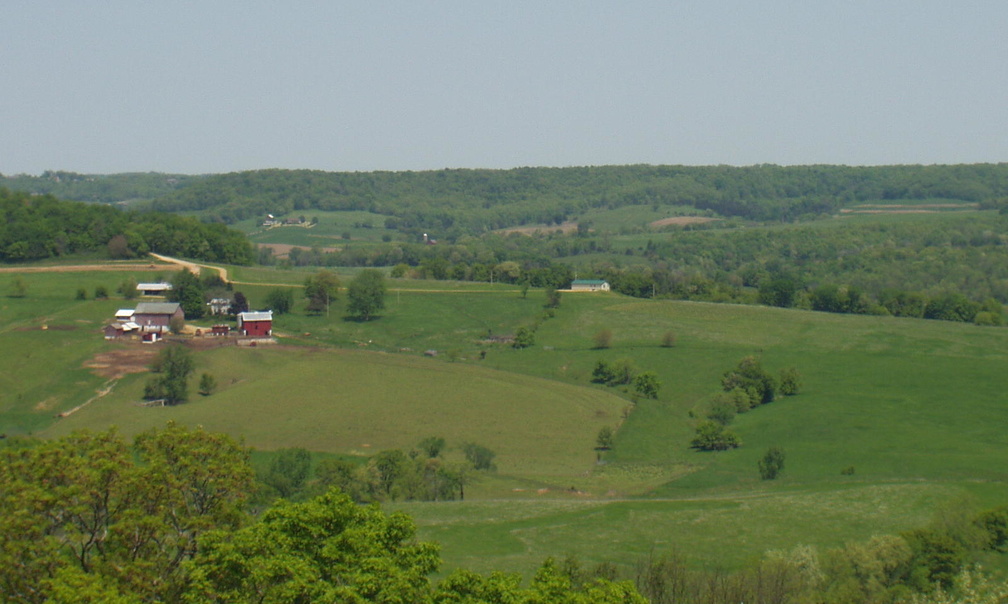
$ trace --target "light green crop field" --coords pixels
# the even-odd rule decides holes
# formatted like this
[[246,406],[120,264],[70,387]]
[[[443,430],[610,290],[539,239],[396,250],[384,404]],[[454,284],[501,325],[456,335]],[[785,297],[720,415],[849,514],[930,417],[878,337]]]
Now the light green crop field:
[[[615,294],[564,294],[554,318],[543,319],[543,292],[532,289],[524,299],[514,287],[392,280],[382,316],[370,322],[345,321],[342,296],[327,315],[307,315],[299,296],[293,313],[276,318],[281,344],[254,348],[224,347],[195,352],[197,371],[216,375],[218,392],[169,409],[137,406],[147,374],[126,376],[109,393],[62,420],[52,415],[83,403],[108,382],[83,366],[98,353],[127,346],[103,342],[98,329],[124,301],[73,301],[75,289],[103,284],[113,292],[123,273],[40,273],[26,276],[26,298],[0,298],[0,349],[5,369],[0,396],[0,432],[55,436],[77,428],[101,429],[114,424],[128,435],[171,419],[243,436],[248,444],[263,450],[294,446],[340,454],[365,455],[391,447],[409,448],[428,435],[445,437],[455,460],[462,442],[474,441],[497,451],[498,473],[479,476],[463,502],[393,504],[416,517],[422,538],[441,541],[447,568],[531,570],[547,556],[573,554],[584,562],[613,561],[629,564],[647,554],[677,551],[701,566],[735,568],[771,549],[807,544],[825,547],[923,525],[939,505],[968,499],[981,508],[1003,503],[1008,495],[1008,431],[1004,430],[1008,330],[945,322],[818,313],[758,307],[631,299]],[[692,431],[725,372],[746,355],[756,355],[771,372],[795,366],[802,375],[803,391],[738,416],[732,426],[744,443],[740,449],[708,454],[689,449]],[[630,393],[589,383],[595,361],[621,359],[656,373],[663,384],[657,400],[634,400]],[[247,286],[252,301],[280,283],[297,287],[310,272],[239,269],[234,272],[264,285]],[[786,469],[776,481],[760,481],[755,462],[772,445],[786,450]],[[484,339],[539,322],[533,347],[521,351]],[[602,425],[618,428],[614,447],[596,464],[595,437]],[[602,328],[613,331],[609,349],[593,350],[593,336]],[[666,331],[677,336],[673,348],[659,345]],[[13,275],[1,274],[0,293],[8,292]]]
[[387,216],[364,211],[333,211],[305,210],[294,212],[279,218],[283,219],[304,216],[309,223],[315,217],[318,223],[309,227],[299,225],[281,226],[267,228],[261,227],[264,216],[237,222],[233,227],[246,233],[254,243],[276,243],[309,247],[339,247],[347,243],[344,234],[350,234],[350,241],[380,241],[383,234],[396,234],[384,227]]

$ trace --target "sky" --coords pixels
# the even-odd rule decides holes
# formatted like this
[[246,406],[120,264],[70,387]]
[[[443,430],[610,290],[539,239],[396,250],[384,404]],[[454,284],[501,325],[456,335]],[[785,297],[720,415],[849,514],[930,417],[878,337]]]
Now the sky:
[[523,1],[316,2],[5,0],[0,15],[0,174],[66,170],[92,174],[146,171],[194,174],[273,168],[351,171],[644,164],[834,164],[865,165],[1006,162],[1008,151],[1008,1],[900,0]]

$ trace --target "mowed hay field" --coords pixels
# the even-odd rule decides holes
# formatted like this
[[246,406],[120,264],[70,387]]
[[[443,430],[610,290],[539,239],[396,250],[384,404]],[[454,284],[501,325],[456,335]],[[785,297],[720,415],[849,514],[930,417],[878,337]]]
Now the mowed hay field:
[[194,396],[188,404],[166,408],[139,407],[144,377],[130,380],[108,396],[54,425],[42,435],[57,436],[79,428],[99,429],[116,424],[127,436],[170,420],[233,434],[255,448],[303,447],[310,450],[365,455],[392,448],[410,449],[427,436],[442,436],[454,447],[470,440],[495,450],[500,473],[541,480],[585,474],[594,464],[594,439],[601,425],[615,424],[625,402],[611,393],[477,367],[410,356],[366,352],[261,346],[220,348],[198,354],[196,371],[214,374],[221,386],[211,397]]

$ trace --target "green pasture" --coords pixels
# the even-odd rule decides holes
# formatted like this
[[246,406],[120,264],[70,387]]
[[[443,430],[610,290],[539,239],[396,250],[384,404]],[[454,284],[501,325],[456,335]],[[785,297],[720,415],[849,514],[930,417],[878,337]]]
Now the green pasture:
[[[0,356],[3,360],[3,370],[0,374],[0,432],[9,435],[31,433],[51,423],[55,415],[83,403],[103,387],[105,380],[83,366],[105,347],[101,328],[112,319],[117,308],[134,306],[135,301],[125,301],[114,292],[129,276],[138,281],[151,280],[150,272],[108,271],[104,272],[57,273],[0,273]],[[9,297],[14,278],[21,278],[26,286],[25,298]],[[103,285],[113,297],[107,300],[94,300],[94,290]],[[83,301],[75,300],[78,288],[85,288],[87,298]]]
[[296,225],[267,228],[261,227],[264,216],[235,223],[232,227],[245,232],[254,243],[276,243],[294,245],[305,247],[340,247],[346,243],[345,234],[350,234],[350,241],[380,241],[383,234],[396,234],[385,229],[385,221],[387,216],[364,211],[336,211],[304,210],[292,212],[279,218],[280,220],[302,216],[309,222],[314,218],[318,218],[318,223],[309,227]]
[[[279,345],[249,348],[230,346],[195,352],[197,371],[215,375],[219,391],[174,408],[138,407],[146,374],[125,377],[109,393],[66,419],[52,417],[89,399],[106,383],[83,366],[96,352],[126,345],[104,343],[98,328],[124,301],[73,301],[75,289],[103,284],[112,292],[126,273],[25,274],[26,298],[0,298],[0,351],[5,361],[0,406],[4,432],[56,436],[77,428],[118,426],[126,435],[173,420],[241,436],[261,451],[293,446],[359,457],[388,448],[409,448],[428,435],[447,439],[449,460],[460,460],[459,445],[471,440],[497,451],[498,473],[477,476],[464,502],[394,504],[416,517],[423,538],[441,541],[447,566],[528,571],[548,555],[575,555],[583,562],[617,561],[626,564],[649,554],[676,550],[705,567],[735,568],[771,549],[806,544],[827,547],[924,524],[937,506],[969,496],[984,508],[1003,503],[1008,492],[1008,433],[1004,429],[1008,330],[946,322],[820,313],[760,307],[633,299],[615,294],[565,294],[552,319],[544,317],[544,292],[532,289],[524,299],[514,286],[390,280],[385,312],[368,323],[344,319],[344,293],[327,315],[307,315],[299,293],[293,313],[276,318]],[[732,425],[744,446],[721,454],[690,450],[689,440],[724,372],[746,355],[756,355],[770,372],[796,366],[802,375],[803,391],[738,416]],[[629,391],[589,383],[595,362],[621,359],[657,374],[662,385],[658,400],[638,399]],[[261,285],[238,286],[254,301],[279,283],[297,287],[311,272],[240,268],[235,273]],[[785,471],[776,481],[760,481],[755,462],[772,445],[786,450]],[[537,326],[534,346],[524,350],[486,341],[486,335],[509,335],[520,326]],[[602,426],[617,428],[615,446],[596,463],[595,437]],[[594,350],[594,335],[604,328],[613,332],[610,348]],[[0,292],[7,292],[14,274],[0,274]],[[664,333],[675,333],[675,346],[661,347]],[[437,358],[423,357],[424,350],[438,350]]]
[[789,550],[799,545],[811,545],[822,551],[882,534],[892,534],[926,525],[939,507],[953,505],[982,509],[1003,503],[1008,491],[1002,484],[995,488],[964,484],[896,482],[877,484],[854,483],[827,488],[796,490],[781,489],[771,493],[741,494],[731,497],[605,501],[576,497],[557,498],[554,494],[535,495],[517,505],[515,501],[495,500],[431,503],[396,503],[387,507],[411,514],[419,528],[419,538],[440,542],[444,573],[460,567],[485,572],[502,569],[530,575],[545,558],[572,556],[587,566],[610,561],[631,576],[635,564],[650,557],[678,553],[695,566],[709,569],[735,570],[752,564],[769,550]]
[[495,450],[500,474],[542,480],[581,475],[594,464],[593,442],[600,426],[614,422],[622,407],[622,400],[607,392],[466,365],[445,363],[421,357],[310,348],[287,349],[229,346],[197,354],[197,371],[214,374],[220,386],[211,397],[195,396],[188,404],[166,408],[139,407],[145,375],[127,379],[111,394],[53,425],[43,436],[58,436],[80,428],[100,429],[117,424],[126,436],[172,420],[242,437],[248,445],[263,449],[302,447],[310,450],[364,455],[392,448],[410,449],[426,436],[443,436],[453,448],[471,440]]

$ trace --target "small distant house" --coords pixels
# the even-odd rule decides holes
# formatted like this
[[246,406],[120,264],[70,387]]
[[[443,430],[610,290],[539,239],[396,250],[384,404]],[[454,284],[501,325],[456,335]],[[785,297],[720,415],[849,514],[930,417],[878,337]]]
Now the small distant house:
[[138,325],[140,330],[145,333],[163,333],[169,331],[172,320],[177,319],[184,320],[184,313],[179,303],[175,302],[158,303],[154,302],[144,302],[137,305],[133,315],[133,322]]
[[237,321],[237,328],[240,333],[245,336],[249,336],[268,337],[272,335],[272,310],[267,311],[260,311],[242,312],[238,314]]
[[136,288],[140,295],[145,296],[163,296],[172,289],[172,283],[160,282],[158,283],[139,283]]
[[120,309],[116,311],[115,317],[117,322],[122,323],[128,322],[132,321],[134,313],[134,309]]
[[226,298],[214,298],[207,303],[210,315],[217,316],[226,315],[231,305],[231,300]]
[[230,327],[225,324],[220,324],[211,326],[211,336],[228,336],[230,333]]
[[587,292],[603,291],[607,292],[610,291],[610,286],[606,280],[574,280],[571,284],[571,291],[589,291]]

